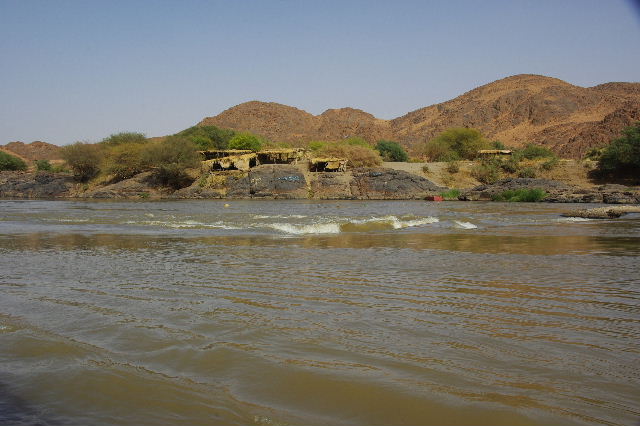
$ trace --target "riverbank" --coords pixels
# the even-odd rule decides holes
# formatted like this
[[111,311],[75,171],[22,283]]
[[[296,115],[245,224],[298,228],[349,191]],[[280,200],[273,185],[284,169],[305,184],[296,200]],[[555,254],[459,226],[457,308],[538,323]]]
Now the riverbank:
[[457,199],[465,201],[490,201],[503,192],[521,189],[538,189],[545,192],[544,202],[575,203],[640,204],[640,188],[614,184],[598,184],[588,181],[586,167],[578,164],[566,162],[561,167],[538,178],[522,178],[508,177],[491,184],[481,184],[471,176],[470,169],[473,163],[461,165],[460,170],[455,173],[448,172],[443,163],[385,163],[383,167],[354,169],[344,172],[328,172],[312,173],[300,165],[262,165],[243,172],[238,170],[210,173],[196,178],[190,186],[178,189],[159,186],[152,172],[145,172],[120,182],[78,183],[69,174],[45,172],[0,172],[0,198],[40,199],[62,198],[125,199],[307,199],[330,200],[420,200],[436,196],[452,188],[458,189]]

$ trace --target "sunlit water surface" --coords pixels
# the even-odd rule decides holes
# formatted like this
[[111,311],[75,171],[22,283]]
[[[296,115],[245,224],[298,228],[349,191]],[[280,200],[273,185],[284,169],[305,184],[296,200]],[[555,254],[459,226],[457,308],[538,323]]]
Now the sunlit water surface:
[[144,202],[9,201],[0,201],[0,424],[88,425],[343,424],[635,424],[640,417],[640,215],[629,215],[617,220],[593,221],[563,219],[559,213],[577,207],[568,205],[483,203],[228,201]]

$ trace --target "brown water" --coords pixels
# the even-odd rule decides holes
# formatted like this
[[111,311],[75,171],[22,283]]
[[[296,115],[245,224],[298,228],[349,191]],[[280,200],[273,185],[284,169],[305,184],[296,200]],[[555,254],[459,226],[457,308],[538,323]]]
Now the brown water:
[[109,425],[322,424],[635,424],[640,416],[640,215],[609,221],[571,221],[558,215],[576,206],[484,203],[241,201],[157,202],[106,202],[0,201],[0,424]]

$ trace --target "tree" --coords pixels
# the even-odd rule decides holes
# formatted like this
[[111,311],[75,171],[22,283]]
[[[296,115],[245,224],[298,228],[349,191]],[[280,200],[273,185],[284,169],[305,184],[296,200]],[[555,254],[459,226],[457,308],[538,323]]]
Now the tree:
[[597,167],[601,174],[623,177],[624,176],[631,176],[638,173],[640,169],[640,121],[623,130],[623,136],[614,140],[603,150],[598,162]]
[[161,141],[147,144],[141,155],[142,160],[146,167],[155,169],[157,177],[162,185],[170,186],[177,189],[189,185],[192,181],[186,170],[197,166],[201,159],[196,150],[196,146],[191,141],[186,138],[178,136],[170,136]]
[[97,175],[100,170],[100,165],[102,161],[102,150],[100,146],[95,144],[88,144],[80,142],[62,147],[61,152],[62,157],[67,163],[71,169],[76,179],[82,182],[85,182]]
[[127,143],[143,143],[147,141],[145,134],[136,132],[122,132],[113,134],[103,139],[100,143],[111,146],[115,146]]
[[27,164],[23,160],[19,158],[2,151],[0,151],[0,171],[9,170],[27,170]]
[[376,145],[375,149],[378,151],[385,161],[396,162],[405,162],[408,160],[408,156],[406,152],[397,142],[385,140],[380,140]]
[[[459,158],[451,158],[456,156],[463,159],[475,159],[479,150],[485,149],[491,145],[482,135],[478,130],[470,128],[452,128],[443,132],[427,143],[427,150],[431,145],[438,146],[440,151],[445,147],[453,153],[447,152],[442,153],[434,160],[441,161],[455,160]],[[444,158],[449,156],[450,158]]]
[[382,159],[378,152],[374,149],[357,144],[350,144],[344,141],[334,143],[329,143],[325,145],[317,151],[319,155],[330,157],[344,158],[348,160],[348,165],[351,167],[370,167],[382,164]]
[[244,150],[259,151],[262,146],[262,142],[257,136],[250,133],[241,133],[236,135],[228,142],[228,148],[231,149]]
[[220,149],[227,149],[229,141],[237,134],[234,130],[219,128],[215,126],[193,126],[178,133],[177,136],[183,136],[190,140],[201,150]]

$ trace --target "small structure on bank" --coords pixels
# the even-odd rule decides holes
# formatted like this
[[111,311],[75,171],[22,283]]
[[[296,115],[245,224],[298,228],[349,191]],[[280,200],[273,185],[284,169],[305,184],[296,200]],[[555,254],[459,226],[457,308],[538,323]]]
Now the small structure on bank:
[[479,156],[485,157],[488,156],[509,155],[512,155],[513,151],[511,150],[504,150],[494,149],[492,150],[479,150],[478,152]]
[[306,154],[306,150],[302,148],[283,148],[279,149],[270,149],[257,152],[258,164],[296,164],[305,158]]
[[305,149],[301,148],[284,148],[282,149],[269,149],[256,152],[248,150],[217,150],[199,151],[203,158],[201,169],[203,173],[236,170],[247,171],[256,166],[264,164],[297,164],[302,161],[308,161],[309,165],[309,171],[314,172],[345,172],[348,160],[343,158],[327,157],[323,157],[309,158]]
[[319,157],[317,158],[311,158],[309,161],[309,170],[312,172],[345,172],[348,161],[347,159],[331,157]]

